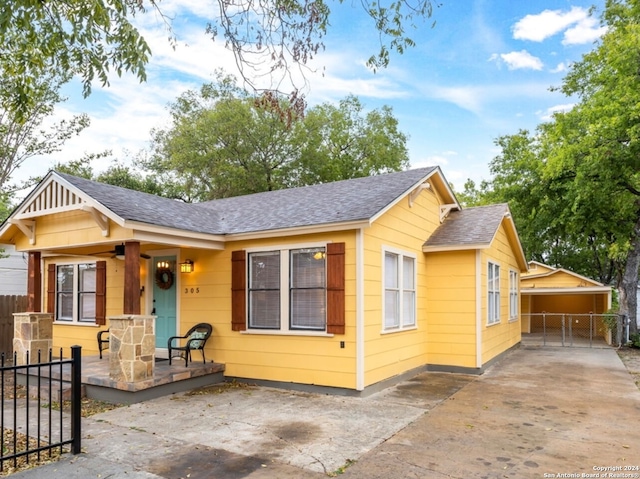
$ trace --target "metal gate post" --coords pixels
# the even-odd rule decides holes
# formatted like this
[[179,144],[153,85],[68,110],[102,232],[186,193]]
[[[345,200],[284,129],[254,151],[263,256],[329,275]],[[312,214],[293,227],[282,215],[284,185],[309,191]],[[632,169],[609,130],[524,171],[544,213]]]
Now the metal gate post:
[[72,454],[79,454],[81,451],[81,372],[81,346],[75,345],[71,347],[71,353],[73,362],[72,367],[72,372],[71,389],[72,399],[71,404],[72,408],[71,415],[71,425],[73,442],[72,443]]
[[542,314],[543,324],[543,346],[546,346],[546,313],[543,312]]
[[569,315],[569,331],[570,347],[573,347],[573,333],[572,329],[573,319],[571,315]]
[[561,318],[562,332],[562,345],[564,348],[565,344],[565,326],[566,328],[565,320],[565,316],[563,313]]
[[593,320],[593,314],[594,313],[590,312],[590,318],[589,329],[590,333],[589,337],[590,341],[589,340],[590,348],[592,348],[593,332],[594,327]]

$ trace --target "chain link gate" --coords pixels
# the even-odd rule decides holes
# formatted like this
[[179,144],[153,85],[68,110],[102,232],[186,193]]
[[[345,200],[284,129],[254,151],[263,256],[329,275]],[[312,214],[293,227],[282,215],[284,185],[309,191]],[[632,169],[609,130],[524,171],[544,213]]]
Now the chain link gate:
[[546,313],[522,315],[530,319],[530,336],[534,338],[541,337],[543,346],[582,347],[603,347],[608,345],[619,346],[625,342],[624,326],[625,318],[617,314],[590,314]]

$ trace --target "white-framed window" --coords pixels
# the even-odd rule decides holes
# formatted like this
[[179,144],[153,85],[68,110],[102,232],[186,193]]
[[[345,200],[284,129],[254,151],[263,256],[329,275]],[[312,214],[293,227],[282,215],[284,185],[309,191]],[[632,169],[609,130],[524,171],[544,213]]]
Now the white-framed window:
[[415,256],[395,251],[385,250],[383,270],[384,282],[384,291],[383,308],[384,316],[383,331],[393,331],[414,328],[416,324],[416,260]]
[[96,263],[80,263],[78,264],[64,264],[56,266],[56,321],[62,321],[86,323],[96,323]]
[[518,318],[518,283],[519,281],[518,276],[518,272],[510,269],[509,275],[510,281],[509,312],[510,320],[514,320]]
[[487,277],[488,289],[488,318],[487,320],[488,324],[495,324],[500,322],[500,267],[497,263],[488,262],[488,273]]
[[325,247],[303,247],[297,248],[248,252],[248,329],[259,330],[302,331],[314,331],[321,332],[326,330],[326,254]]

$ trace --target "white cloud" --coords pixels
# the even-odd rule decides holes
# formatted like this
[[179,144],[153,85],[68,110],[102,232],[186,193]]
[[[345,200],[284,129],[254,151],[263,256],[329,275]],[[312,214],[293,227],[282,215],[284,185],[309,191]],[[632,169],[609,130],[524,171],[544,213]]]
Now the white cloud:
[[544,65],[540,59],[532,55],[525,50],[522,50],[516,53],[516,51],[504,54],[500,54],[500,58],[506,63],[509,70],[523,69],[542,70]]
[[600,27],[596,19],[589,16],[588,10],[580,7],[573,7],[567,13],[560,10],[547,10],[535,15],[527,15],[516,23],[513,28],[513,35],[514,39],[534,41],[539,42],[564,31],[562,43],[566,45],[571,45],[591,43],[603,35],[606,31],[606,27]]
[[483,96],[480,88],[467,86],[451,87],[435,86],[431,85],[425,92],[431,97],[435,99],[442,100],[452,103],[463,109],[479,114],[481,110],[481,102],[480,100]]
[[552,121],[554,113],[562,113],[570,111],[574,106],[574,104],[560,104],[547,108],[546,110],[537,112],[537,114],[542,121]]
[[564,30],[570,26],[589,18],[587,10],[579,7],[572,7],[569,12],[563,12],[560,10],[545,10],[539,14],[533,15],[527,15],[516,23],[513,28],[513,37],[516,39],[540,42]]
[[603,26],[599,26],[594,18],[587,18],[571,28],[565,31],[562,43],[565,45],[571,45],[592,43],[606,33],[607,28]]
[[560,62],[554,69],[550,70],[551,73],[558,73],[563,72],[568,70],[568,64],[567,66],[564,62]]

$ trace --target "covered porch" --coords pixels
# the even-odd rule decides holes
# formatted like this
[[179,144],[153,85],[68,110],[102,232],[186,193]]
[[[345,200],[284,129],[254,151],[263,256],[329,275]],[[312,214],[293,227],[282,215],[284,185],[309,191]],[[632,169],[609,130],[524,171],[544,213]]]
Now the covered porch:
[[[110,378],[110,359],[108,351],[101,360],[98,355],[81,356],[81,369],[82,396],[89,398],[116,404],[132,404],[176,393],[188,391],[196,388],[210,386],[224,381],[224,364],[210,362],[194,361],[185,366],[183,359],[174,358],[171,365],[167,359],[156,359],[153,377],[139,381],[118,381]],[[33,368],[33,374],[28,378],[22,375],[17,378],[18,383],[29,387],[31,396],[38,394],[38,384],[49,384],[48,377],[52,380],[53,389],[51,393],[53,400],[65,400],[70,398],[71,368],[69,364],[63,364],[61,368],[54,367]],[[48,397],[49,391],[45,389],[40,389],[40,394]]]

